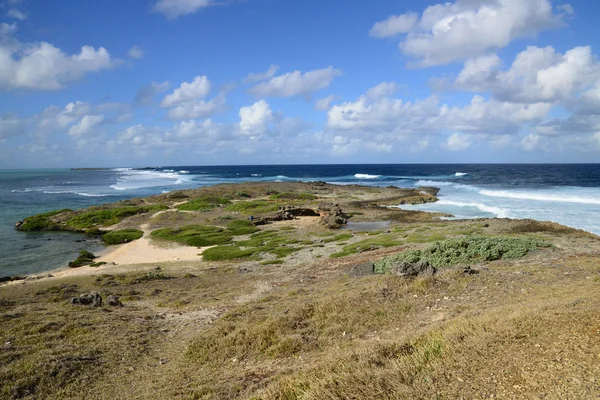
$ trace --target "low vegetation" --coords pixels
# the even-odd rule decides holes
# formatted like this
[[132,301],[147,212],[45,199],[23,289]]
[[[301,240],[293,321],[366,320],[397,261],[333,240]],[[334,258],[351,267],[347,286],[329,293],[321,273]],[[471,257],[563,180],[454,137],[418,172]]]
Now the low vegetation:
[[290,254],[300,250],[302,246],[295,246],[301,242],[296,239],[292,239],[276,231],[268,230],[252,234],[249,240],[238,241],[231,245],[217,246],[206,250],[202,253],[203,259],[213,261],[218,261],[248,258],[260,258],[261,253],[268,253],[274,255],[278,258],[283,258]]
[[262,200],[254,200],[250,201],[237,202],[229,205],[226,207],[226,211],[237,212],[248,215],[268,213],[277,211],[280,205],[276,203],[268,201]]
[[361,253],[366,251],[370,251],[386,247],[400,246],[402,242],[396,239],[395,235],[380,235],[374,237],[343,246],[342,251],[331,254],[330,258],[337,258],[347,256],[352,254]]
[[126,229],[120,230],[111,231],[107,233],[102,236],[102,240],[105,244],[110,245],[116,245],[130,242],[139,239],[143,236],[143,231],[136,229]]
[[232,203],[229,199],[222,197],[203,197],[191,200],[183,204],[177,206],[178,209],[184,211],[199,211],[203,212],[210,211],[220,206],[226,205]]
[[89,265],[93,263],[96,256],[92,253],[86,250],[81,250],[78,257],[73,261],[69,262],[68,266],[72,268],[80,267],[85,265]]
[[272,194],[269,198],[273,200],[315,200],[316,196],[315,195],[310,193],[305,193],[288,192],[284,193],[280,193]]
[[173,228],[164,228],[153,231],[150,235],[154,238],[168,240],[178,242],[186,245],[200,247],[218,245],[230,242],[234,236],[248,234],[258,231],[256,227],[250,225],[250,221],[238,220],[233,220],[228,223],[227,228],[209,225],[191,225]]
[[26,232],[45,231],[50,231],[59,229],[60,225],[55,221],[51,218],[60,214],[74,211],[70,209],[63,209],[36,215],[25,218],[21,224],[18,229]]
[[389,271],[390,265],[398,261],[405,261],[413,263],[423,260],[428,261],[430,265],[440,268],[458,265],[467,265],[479,262],[485,262],[497,260],[503,258],[517,258],[525,256],[528,252],[552,246],[550,242],[532,237],[498,237],[476,236],[468,236],[450,239],[438,242],[423,250],[408,250],[385,258],[375,263],[375,272],[382,273]]
[[120,222],[126,218],[135,215],[169,209],[164,205],[153,205],[151,206],[134,206],[118,207],[106,209],[93,210],[79,214],[67,220],[66,225],[71,228],[83,230],[91,228],[95,226],[110,226]]

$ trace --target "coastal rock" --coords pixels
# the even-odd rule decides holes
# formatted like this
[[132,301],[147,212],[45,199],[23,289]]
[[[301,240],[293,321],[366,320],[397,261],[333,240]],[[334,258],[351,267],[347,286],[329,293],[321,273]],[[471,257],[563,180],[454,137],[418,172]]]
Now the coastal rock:
[[433,276],[437,272],[436,268],[430,265],[428,261],[423,260],[413,263],[403,260],[401,260],[394,263],[390,266],[389,272],[395,275],[403,277],[415,277],[424,274]]
[[320,223],[324,225],[330,229],[339,229],[343,225],[347,223],[349,216],[342,211],[338,204],[332,205],[334,206],[322,205],[319,208],[319,213],[321,217]]
[[102,307],[102,298],[98,292],[92,292],[88,294],[83,294],[77,297],[71,299],[71,304],[80,305],[90,305],[94,307]]
[[26,279],[25,277],[15,276],[7,276],[3,277],[0,277],[0,283],[5,282],[17,281]]
[[120,301],[118,296],[113,295],[109,295],[106,299],[106,304],[113,307],[123,307],[123,303]]

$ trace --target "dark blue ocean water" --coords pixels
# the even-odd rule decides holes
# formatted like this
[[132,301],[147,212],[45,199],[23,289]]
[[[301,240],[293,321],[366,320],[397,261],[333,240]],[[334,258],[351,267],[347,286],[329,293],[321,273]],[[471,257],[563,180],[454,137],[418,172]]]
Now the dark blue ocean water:
[[29,234],[14,231],[14,223],[26,216],[61,208],[77,208],[181,189],[205,186],[224,182],[320,180],[338,184],[392,185],[401,187],[436,186],[441,188],[439,203],[408,207],[412,208],[450,213],[459,218],[493,217],[528,218],[553,221],[600,234],[600,164],[554,165],[518,165],[445,164],[441,165],[290,165],[268,166],[184,166],[131,169],[127,168],[104,170],[0,170],[0,275],[35,273],[61,267],[76,256],[79,249],[86,248],[96,251],[102,247],[99,243],[76,234],[58,233]]

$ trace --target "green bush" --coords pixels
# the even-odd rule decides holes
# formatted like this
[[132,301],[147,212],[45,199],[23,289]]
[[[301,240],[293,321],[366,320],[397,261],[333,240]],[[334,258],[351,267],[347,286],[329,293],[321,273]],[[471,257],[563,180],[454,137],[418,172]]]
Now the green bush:
[[68,209],[62,209],[49,212],[28,217],[23,220],[23,224],[19,228],[19,229],[26,232],[45,231],[50,231],[59,229],[60,225],[49,218],[60,214],[66,212],[71,212],[74,210]]
[[126,243],[139,239],[143,236],[143,232],[141,230],[133,229],[125,229],[123,230],[118,230],[109,232],[102,236],[103,242],[108,245],[114,245]]
[[240,235],[251,234],[256,232],[259,230],[255,226],[251,225],[250,221],[246,220],[234,220],[229,222],[227,226],[228,230],[234,235]]
[[228,230],[214,226],[192,225],[174,228],[165,228],[156,230],[151,233],[151,237],[179,242],[190,246],[203,247],[227,243],[231,241],[233,236]]
[[96,257],[94,254],[86,250],[81,250],[78,257],[73,261],[68,264],[69,267],[74,268],[82,266],[91,264]]
[[168,207],[164,205],[154,205],[150,206],[131,206],[89,211],[70,218],[66,223],[68,227],[79,229],[88,229],[98,225],[109,226],[117,223],[130,216],[150,212],[168,209]]
[[247,258],[252,257],[255,253],[255,249],[241,249],[240,247],[232,245],[226,246],[218,246],[205,250],[202,254],[204,260],[211,261],[218,261],[238,259]]
[[392,263],[402,260],[412,263],[422,260],[427,260],[433,267],[440,268],[456,265],[497,260],[503,258],[519,258],[525,256],[529,251],[552,247],[551,243],[541,239],[529,237],[498,237],[476,236],[466,236],[437,242],[423,250],[414,250],[406,251],[381,259],[375,263],[375,272],[382,273],[388,272]]

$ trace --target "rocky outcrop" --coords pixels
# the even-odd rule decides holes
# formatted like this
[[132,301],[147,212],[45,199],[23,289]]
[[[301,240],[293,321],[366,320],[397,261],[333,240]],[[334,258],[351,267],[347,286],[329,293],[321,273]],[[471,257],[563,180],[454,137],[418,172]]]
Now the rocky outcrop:
[[340,208],[338,204],[332,206],[323,204],[319,208],[319,215],[321,216],[320,223],[330,229],[339,229],[343,225],[347,223],[349,216]]
[[421,275],[429,275],[433,276],[437,272],[436,268],[430,265],[428,261],[422,260],[412,263],[404,260],[400,260],[390,265],[389,270],[390,273],[398,276],[405,277],[415,277]]
[[71,299],[71,304],[78,305],[90,305],[94,307],[101,307],[103,302],[102,298],[98,292],[92,292],[88,294],[83,294],[77,297]]

